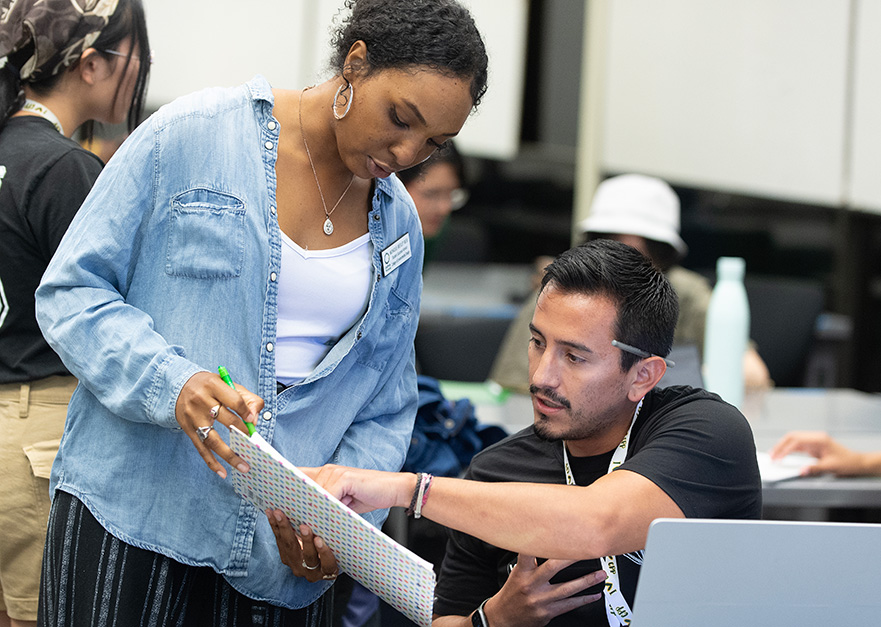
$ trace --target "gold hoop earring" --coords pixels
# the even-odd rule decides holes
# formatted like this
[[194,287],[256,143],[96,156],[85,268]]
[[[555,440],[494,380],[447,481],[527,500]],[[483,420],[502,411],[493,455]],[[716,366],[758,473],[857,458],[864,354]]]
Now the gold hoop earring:
[[[332,103],[332,112],[336,120],[341,120],[345,118],[351,107],[354,94],[354,87],[347,79],[345,85],[341,85],[338,89]],[[345,109],[341,115],[337,113],[340,98],[346,90],[350,92],[345,96]]]

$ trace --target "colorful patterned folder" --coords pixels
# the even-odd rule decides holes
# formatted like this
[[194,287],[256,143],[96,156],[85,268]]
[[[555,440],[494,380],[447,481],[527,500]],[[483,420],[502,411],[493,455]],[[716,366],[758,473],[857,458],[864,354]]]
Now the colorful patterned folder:
[[250,465],[249,473],[231,472],[234,490],[263,511],[270,508],[282,510],[295,525],[306,523],[322,538],[333,552],[342,569],[418,625],[430,627],[435,585],[435,575],[432,565],[396,542],[339,501],[288,461],[257,433],[249,437],[234,428],[230,430],[230,447]]

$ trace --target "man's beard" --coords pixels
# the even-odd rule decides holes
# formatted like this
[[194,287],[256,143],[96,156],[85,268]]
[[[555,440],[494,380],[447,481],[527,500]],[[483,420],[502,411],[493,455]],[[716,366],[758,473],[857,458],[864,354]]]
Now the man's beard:
[[533,426],[534,432],[539,439],[549,442],[557,442],[565,440],[579,440],[592,438],[602,433],[606,425],[597,423],[596,416],[588,418],[582,410],[572,410],[571,401],[549,389],[531,385],[529,390],[532,395],[539,394],[548,400],[565,408],[570,419],[567,432],[552,432],[548,421],[541,416],[536,419]]

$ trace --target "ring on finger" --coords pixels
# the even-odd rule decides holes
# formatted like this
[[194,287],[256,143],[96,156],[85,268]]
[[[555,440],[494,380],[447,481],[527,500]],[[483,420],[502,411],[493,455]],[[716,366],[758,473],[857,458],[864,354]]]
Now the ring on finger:
[[201,442],[205,442],[207,438],[211,431],[216,428],[212,425],[204,426],[196,428],[197,434]]
[[320,562],[317,564],[313,566],[308,565],[304,559],[301,564],[304,569],[309,570],[315,570],[319,568],[320,566]]
[[322,577],[323,580],[333,580],[337,579],[339,573],[337,570],[337,572],[329,574],[323,574]]
[[209,413],[212,419],[216,419],[219,413],[221,408],[221,404],[218,404],[214,406],[209,410]]

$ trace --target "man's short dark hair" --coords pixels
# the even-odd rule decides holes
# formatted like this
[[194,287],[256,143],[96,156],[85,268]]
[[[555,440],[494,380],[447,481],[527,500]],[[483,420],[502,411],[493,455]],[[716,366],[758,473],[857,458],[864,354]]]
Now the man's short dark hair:
[[[616,340],[664,357],[670,353],[679,311],[678,299],[674,290],[664,275],[644,256],[634,248],[613,240],[597,239],[570,249],[559,256],[546,268],[541,287],[541,292],[549,285],[564,293],[606,297],[616,304],[618,315],[614,330]],[[625,372],[640,358],[622,350],[621,355],[621,368]]]

